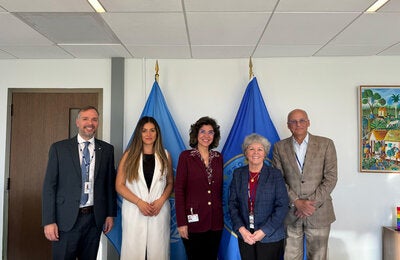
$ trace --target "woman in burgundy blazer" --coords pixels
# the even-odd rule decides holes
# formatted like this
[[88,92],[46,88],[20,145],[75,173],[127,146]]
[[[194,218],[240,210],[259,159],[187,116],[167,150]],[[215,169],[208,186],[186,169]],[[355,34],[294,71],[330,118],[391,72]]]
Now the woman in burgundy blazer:
[[184,151],[180,154],[177,169],[175,185],[175,202],[178,231],[183,241],[188,259],[207,259],[212,260],[217,259],[219,245],[221,237],[223,226],[222,195],[223,181],[223,159],[221,154],[217,151],[211,150],[218,146],[220,138],[219,126],[214,119],[207,117],[202,117],[195,123],[191,125],[190,134],[190,145],[192,149]]

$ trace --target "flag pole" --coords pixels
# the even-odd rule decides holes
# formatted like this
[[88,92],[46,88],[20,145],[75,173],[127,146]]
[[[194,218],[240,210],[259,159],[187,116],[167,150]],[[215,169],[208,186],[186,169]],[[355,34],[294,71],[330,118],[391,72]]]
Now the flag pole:
[[253,66],[252,61],[250,56],[249,61],[249,80],[253,79],[251,78],[254,77],[253,68]]
[[156,71],[155,76],[155,80],[158,84],[159,80],[159,73],[158,75],[159,69],[158,60],[156,60],[155,69],[155,73]]

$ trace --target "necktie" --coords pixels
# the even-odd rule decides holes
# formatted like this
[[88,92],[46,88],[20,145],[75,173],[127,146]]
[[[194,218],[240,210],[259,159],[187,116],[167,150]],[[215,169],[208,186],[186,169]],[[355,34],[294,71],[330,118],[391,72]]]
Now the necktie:
[[82,158],[81,168],[82,176],[82,185],[81,198],[81,202],[80,200],[81,205],[85,205],[88,199],[88,195],[89,194],[85,193],[85,181],[86,183],[89,179],[89,175],[90,159],[90,155],[88,147],[88,145],[91,143],[87,141],[83,144],[85,144],[85,146],[82,153],[83,157]]

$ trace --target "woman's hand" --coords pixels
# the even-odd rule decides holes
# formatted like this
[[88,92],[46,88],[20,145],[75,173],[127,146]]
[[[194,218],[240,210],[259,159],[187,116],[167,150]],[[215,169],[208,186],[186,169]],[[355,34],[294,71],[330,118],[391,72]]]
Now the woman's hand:
[[187,226],[182,226],[178,227],[178,230],[179,234],[182,238],[189,239],[188,234],[188,226],[186,225]]
[[152,214],[153,216],[157,216],[159,213],[164,203],[164,200],[161,198],[160,198],[156,200],[151,203],[150,203]]
[[136,205],[144,216],[152,216],[152,206],[148,203],[140,199],[139,200],[136,204]]
[[241,235],[245,243],[250,244],[248,245],[253,245],[256,241],[255,242],[254,237],[252,233],[244,227],[243,226],[239,228],[239,232]]
[[260,241],[265,237],[265,233],[260,229],[256,231],[252,234],[252,235],[255,242]]

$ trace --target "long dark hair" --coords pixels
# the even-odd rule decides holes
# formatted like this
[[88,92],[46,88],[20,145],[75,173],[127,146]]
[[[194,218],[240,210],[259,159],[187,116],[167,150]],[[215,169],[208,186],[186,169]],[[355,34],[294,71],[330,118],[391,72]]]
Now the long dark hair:
[[154,124],[156,131],[157,136],[155,141],[153,145],[155,155],[159,156],[161,161],[161,172],[164,173],[164,169],[168,169],[168,158],[162,142],[162,136],[160,128],[156,120],[152,117],[144,116],[138,122],[134,131],[134,135],[132,141],[127,150],[127,156],[125,162],[125,169],[126,179],[131,182],[138,179],[138,173],[140,162],[141,155],[143,151],[142,130],[146,123],[150,123]]

